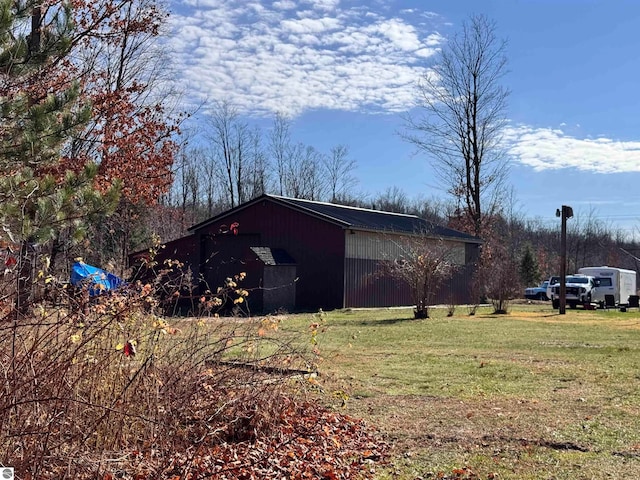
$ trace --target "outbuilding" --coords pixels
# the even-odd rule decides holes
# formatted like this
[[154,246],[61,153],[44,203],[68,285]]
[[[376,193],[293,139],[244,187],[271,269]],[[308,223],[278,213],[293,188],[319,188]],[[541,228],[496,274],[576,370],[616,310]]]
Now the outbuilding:
[[199,282],[200,292],[222,285],[225,279],[241,272],[247,273],[242,287],[249,290],[248,305],[252,313],[272,312],[277,310],[298,311],[312,311],[354,307],[378,307],[407,306],[413,304],[409,289],[395,278],[381,273],[380,264],[397,256],[399,242],[404,238],[419,235],[430,241],[446,242],[455,253],[457,268],[453,277],[440,286],[434,297],[435,303],[460,304],[470,302],[473,266],[478,257],[481,241],[476,237],[432,223],[415,216],[265,194],[190,228],[190,235],[168,243],[159,257],[177,259],[188,265]]

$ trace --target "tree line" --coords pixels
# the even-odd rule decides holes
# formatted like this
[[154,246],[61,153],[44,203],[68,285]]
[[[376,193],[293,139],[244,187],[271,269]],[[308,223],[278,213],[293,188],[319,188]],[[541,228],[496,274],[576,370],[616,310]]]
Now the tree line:
[[[293,120],[281,114],[274,115],[270,127],[262,130],[248,122],[233,104],[223,100],[205,106],[197,131],[182,128],[189,113],[178,111],[166,61],[158,40],[168,14],[155,0],[50,1],[23,0],[2,2],[3,14],[0,19],[0,223],[0,246],[5,263],[17,258],[16,279],[11,291],[28,292],[35,275],[63,275],[72,260],[78,257],[124,274],[130,252],[148,247],[154,234],[163,242],[182,236],[191,225],[266,193],[416,215],[478,236],[485,241],[481,263],[485,262],[485,283],[496,277],[497,266],[504,262],[506,273],[524,270],[515,263],[527,255],[535,260],[529,274],[504,284],[520,286],[557,271],[558,230],[513,213],[516,203],[507,184],[508,159],[501,140],[509,91],[501,85],[506,66],[505,43],[495,36],[495,24],[483,16],[472,16],[441,52],[431,69],[418,83],[418,107],[406,119],[406,139],[423,151],[438,173],[447,199],[410,198],[399,185],[373,194],[362,193],[356,173],[358,165],[346,145],[334,145],[327,152],[294,140]],[[569,271],[589,263],[635,267],[636,244],[592,216],[569,222]],[[28,298],[18,298],[17,305],[28,305]]]
[[263,131],[242,118],[235,106],[225,100],[213,104],[195,129],[185,135],[174,166],[174,182],[171,189],[161,200],[165,206],[178,208],[183,217],[182,226],[204,219],[266,193],[302,199],[329,201],[348,200],[358,182],[354,174],[358,163],[350,157],[348,145],[336,145],[327,152],[322,152],[313,146],[294,141],[292,137],[292,121],[280,113],[274,116],[271,128]]

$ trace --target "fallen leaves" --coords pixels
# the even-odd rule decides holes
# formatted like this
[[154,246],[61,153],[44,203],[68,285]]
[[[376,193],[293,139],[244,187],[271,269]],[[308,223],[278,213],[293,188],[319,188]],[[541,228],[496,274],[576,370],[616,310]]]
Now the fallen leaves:
[[330,410],[317,402],[306,400],[298,393],[276,386],[267,394],[270,383],[257,390],[248,389],[240,385],[221,384],[212,370],[203,374],[197,393],[188,402],[172,412],[171,438],[161,446],[151,444],[118,455],[124,460],[101,476],[105,480],[120,478],[126,480],[185,480],[208,479],[233,480],[296,480],[313,479],[338,480],[374,478],[377,466],[384,465],[389,446],[382,440],[375,429],[362,420]]
[[169,472],[180,472],[181,478],[258,479],[328,479],[373,478],[375,462],[381,462],[388,447],[376,435],[375,431],[361,420],[330,411],[313,402],[299,402],[282,396],[281,400],[286,405],[277,421],[268,435],[257,434],[255,441],[223,442],[200,449],[197,457],[192,458],[182,453],[175,453]]

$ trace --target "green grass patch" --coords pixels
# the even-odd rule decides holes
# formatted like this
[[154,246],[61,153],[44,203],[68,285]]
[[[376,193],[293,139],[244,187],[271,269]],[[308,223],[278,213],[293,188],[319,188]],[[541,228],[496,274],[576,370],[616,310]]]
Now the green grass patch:
[[[472,317],[460,306],[452,317],[446,317],[446,309],[431,309],[432,319],[414,320],[410,309],[348,310],[322,313],[317,339],[321,357],[320,382],[326,391],[345,391],[350,397],[344,408],[349,413],[363,417],[380,427],[394,446],[394,465],[379,478],[424,478],[466,467],[482,478],[536,479],[541,478],[633,478],[640,475],[640,312],[568,310],[566,315],[558,315],[549,305],[516,305],[509,315],[493,315],[489,309],[480,309]],[[307,331],[309,322],[318,320],[320,315],[292,315],[282,321],[281,328],[291,333]]]

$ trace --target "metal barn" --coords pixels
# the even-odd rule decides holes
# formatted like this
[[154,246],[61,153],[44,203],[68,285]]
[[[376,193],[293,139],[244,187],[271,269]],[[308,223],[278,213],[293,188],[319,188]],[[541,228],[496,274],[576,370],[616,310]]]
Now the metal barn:
[[464,233],[433,224],[413,215],[406,215],[271,195],[264,195],[190,228],[191,235],[167,244],[161,255],[184,261],[201,281],[200,290],[213,290],[227,278],[243,271],[247,273],[244,287],[251,290],[249,305],[252,312],[271,312],[279,309],[303,311],[327,310],[350,307],[372,307],[405,306],[412,303],[409,291],[395,279],[380,273],[380,263],[398,256],[398,243],[403,237],[419,235],[448,243],[455,252],[459,267],[454,277],[436,292],[435,303],[467,303],[470,299],[472,264],[477,259],[480,240]]

